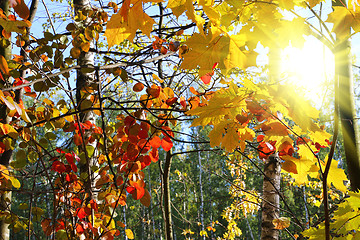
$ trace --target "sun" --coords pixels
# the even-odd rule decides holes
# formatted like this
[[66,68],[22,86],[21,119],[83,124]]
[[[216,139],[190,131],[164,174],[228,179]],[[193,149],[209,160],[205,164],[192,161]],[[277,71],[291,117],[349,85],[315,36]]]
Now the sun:
[[304,93],[304,96],[314,102],[316,106],[320,107],[324,97],[332,86],[335,66],[333,53],[325,46],[316,40],[308,39],[304,44],[302,49],[292,47],[288,47],[283,50],[282,53],[281,67],[282,79],[293,85],[299,89]]

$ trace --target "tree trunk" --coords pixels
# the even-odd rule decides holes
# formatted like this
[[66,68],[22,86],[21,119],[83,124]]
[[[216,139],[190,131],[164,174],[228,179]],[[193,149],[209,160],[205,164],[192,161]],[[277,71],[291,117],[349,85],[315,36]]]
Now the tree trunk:
[[168,240],[173,240],[172,216],[171,213],[171,201],[170,190],[169,177],[171,166],[172,157],[171,150],[166,153],[165,163],[164,166],[162,179],[163,193],[163,203],[164,201],[163,208],[164,206],[163,216],[165,224],[165,239]]
[[[203,171],[202,167],[202,163],[200,151],[198,153],[199,171],[199,179],[200,197],[200,217],[201,227],[201,231],[205,231],[204,222],[204,202],[203,193],[202,176],[202,171]],[[206,238],[205,233],[202,237],[203,240],[207,239]]]
[[[335,77],[337,77],[339,82],[339,112],[341,123],[344,145],[345,154],[347,165],[348,173],[351,185],[351,189],[354,191],[360,191],[360,166],[359,151],[360,153],[359,144],[358,129],[354,104],[354,95],[352,74],[351,53],[350,43],[348,39],[344,40],[337,38],[335,50]],[[338,6],[345,7],[346,1],[337,0],[336,1],[332,1],[333,7]],[[350,27],[347,32],[350,34]]]
[[[8,192],[3,192],[0,196],[0,210],[5,212],[9,212],[10,211],[10,207],[11,191],[6,191]],[[4,239],[5,240],[9,239],[10,235],[10,233],[9,224],[4,221],[0,221],[0,239]],[[5,166],[8,167],[13,154],[13,150],[5,150],[0,156],[0,164]],[[5,124],[8,124],[11,120],[12,119],[7,116],[7,108],[5,104],[0,106],[0,121]],[[10,60],[11,56],[11,45],[7,46],[9,47],[0,47],[0,53],[6,60]],[[1,1],[0,3],[0,7],[3,11],[5,15],[8,15],[9,1]],[[2,27],[0,27],[0,32],[2,31]],[[7,80],[6,78],[3,79]]]
[[[261,227],[261,240],[275,240],[279,239],[279,230],[275,229],[273,224],[273,220],[279,217],[279,196],[281,176],[281,168],[280,159],[276,153],[269,156],[265,163],[264,169],[263,192],[262,212]],[[275,82],[279,81],[280,77],[280,66],[281,56],[280,47],[276,46],[270,50],[269,57],[269,76],[271,81]]]
[[[90,143],[86,142],[89,137],[91,133],[90,131],[84,131],[84,133],[81,137],[83,141],[82,145],[79,146],[79,151],[81,160],[80,165],[80,174],[84,183],[85,191],[87,195],[86,198],[87,201],[93,199],[93,178],[91,168],[96,162],[95,153],[96,145],[96,141]],[[77,108],[82,111],[82,104],[86,101],[91,101],[91,92],[88,91],[89,88],[98,89],[94,86],[95,80],[95,76],[93,72],[89,73],[85,73],[81,69],[77,71],[76,90],[76,96]],[[84,68],[91,66],[94,66],[94,53],[81,51],[81,53],[78,59],[78,64]],[[90,122],[91,124],[95,125],[95,115],[93,111],[88,111],[86,112],[80,112],[77,119],[78,123]],[[82,10],[83,14],[86,10],[91,9],[90,0],[74,0],[75,14]],[[88,17],[84,24],[88,24],[92,19]],[[90,145],[94,151],[87,151],[89,148]],[[93,44],[94,43],[90,42],[90,48],[93,48]]]
[[281,167],[280,160],[277,154],[272,154],[265,162],[264,172],[263,191],[262,216],[261,231],[261,240],[279,240],[279,230],[277,230],[273,224],[273,220],[279,217],[279,196],[278,192],[280,189],[280,177]]

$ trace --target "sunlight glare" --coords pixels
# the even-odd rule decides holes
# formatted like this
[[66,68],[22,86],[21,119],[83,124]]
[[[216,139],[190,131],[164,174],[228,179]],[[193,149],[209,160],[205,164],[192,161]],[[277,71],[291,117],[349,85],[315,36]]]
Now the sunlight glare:
[[322,101],[329,87],[332,87],[332,81],[334,74],[334,57],[331,51],[317,40],[308,39],[305,43],[303,49],[301,49],[290,47],[285,48],[282,53],[281,70],[283,79],[294,85],[303,91],[306,98],[314,102],[318,107],[321,106]]

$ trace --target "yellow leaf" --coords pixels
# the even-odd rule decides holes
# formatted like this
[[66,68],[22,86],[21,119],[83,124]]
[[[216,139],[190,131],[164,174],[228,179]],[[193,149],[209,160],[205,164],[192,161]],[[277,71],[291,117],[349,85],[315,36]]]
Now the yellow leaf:
[[9,135],[11,137],[15,139],[18,137],[18,133],[12,126],[8,124],[4,124],[0,123],[0,127],[2,131],[5,135]]
[[21,185],[19,181],[14,177],[10,176],[9,178],[11,182],[13,187],[17,188],[17,189],[21,187]]
[[276,219],[275,219],[272,221],[275,227],[275,229],[279,229],[281,230],[286,228],[290,226],[290,219],[286,217],[281,217]]
[[331,182],[333,184],[335,188],[336,188],[344,193],[346,193],[347,189],[345,185],[344,186],[344,181],[346,181],[348,180],[346,175],[343,169],[339,168],[338,167],[338,161],[334,160],[332,160],[328,176],[327,181],[328,185],[330,186]]
[[128,239],[134,239],[134,235],[131,229],[125,229],[125,233]]
[[183,54],[184,60],[181,67],[185,69],[194,69],[200,66],[199,76],[203,76],[207,73],[211,73],[215,63],[218,63],[218,68],[225,72],[235,67],[243,69],[249,66],[255,66],[255,54],[251,52],[244,50],[243,49],[246,40],[244,35],[226,36],[224,35],[214,36],[210,33],[204,36],[196,32],[186,43],[191,50],[187,53]]
[[200,236],[204,236],[208,237],[208,235],[206,231],[205,230],[201,230],[203,231],[200,231]]
[[8,180],[10,178],[10,174],[8,168],[5,166],[0,164],[0,172],[2,176],[3,177]]
[[[317,151],[317,150],[314,145],[310,145],[300,144],[302,145],[298,145],[298,151],[297,151],[301,158],[306,159],[313,161],[317,160],[316,159],[313,152]],[[308,148],[310,147],[311,149]]]
[[360,25],[358,21],[359,17],[360,17],[360,13],[356,11],[356,12],[353,11],[352,4],[349,4],[349,8],[338,6],[333,7],[334,11],[328,15],[328,19],[325,22],[334,23],[332,31],[337,34],[336,35],[339,39],[343,39],[349,36],[350,32],[350,28],[351,26],[354,30],[356,32],[360,31]]
[[226,133],[224,137],[223,136],[222,145],[224,147],[227,152],[232,152],[239,144],[239,136],[237,133],[237,129],[233,126],[228,126],[230,127],[226,129]]
[[307,2],[308,2],[310,7],[312,8],[318,4],[322,1],[325,1],[323,0],[307,0]]
[[156,22],[146,14],[143,10],[142,5],[143,1],[135,1],[133,5],[129,10],[127,17],[127,21],[125,21],[124,16],[119,12],[113,15],[107,24],[107,27],[105,33],[109,47],[109,48],[114,45],[119,44],[126,39],[132,41],[135,36],[137,30],[139,29],[145,34],[149,36],[152,30],[152,26]]
[[[300,159],[286,155],[285,155],[281,157],[285,162],[291,161],[292,162],[287,164],[291,164],[291,168],[285,170],[289,170],[289,173],[290,171],[292,177],[294,178],[296,183],[299,185],[301,185],[307,182],[308,180],[307,176],[309,173],[309,172],[313,165],[314,167],[314,162],[311,160],[300,158]],[[296,170],[292,164],[293,163],[294,164],[296,165]]]
[[31,26],[31,24],[30,22],[26,20],[20,21],[16,20],[16,21],[7,20],[7,19],[0,18],[0,24],[4,29],[5,31],[9,33],[12,32],[16,32],[21,34],[25,34],[26,32],[25,28]]

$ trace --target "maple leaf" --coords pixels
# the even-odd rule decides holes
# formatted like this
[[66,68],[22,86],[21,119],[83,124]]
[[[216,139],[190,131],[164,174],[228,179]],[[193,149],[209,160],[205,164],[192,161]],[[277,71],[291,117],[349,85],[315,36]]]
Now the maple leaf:
[[[295,180],[295,182],[299,185],[305,184],[308,180],[307,176],[309,172],[312,172],[313,170],[312,166],[314,166],[314,162],[310,160],[302,158],[297,158],[286,155],[281,157],[285,162],[290,161],[290,162],[285,164],[286,168],[283,170],[285,170],[291,173],[291,175]],[[297,165],[295,170],[293,164]]]
[[205,19],[198,15],[195,11],[194,5],[192,0],[169,0],[167,7],[168,8],[172,9],[174,15],[178,18],[181,14],[185,12],[186,16],[194,22],[195,22],[201,34],[204,34],[203,30],[203,26],[205,23]]
[[310,8],[312,8],[321,2],[325,0],[307,0],[308,4],[309,4]]
[[344,193],[346,193],[347,189],[345,185],[344,186],[344,181],[346,181],[348,180],[346,175],[343,169],[339,168],[338,167],[338,161],[334,160],[332,160],[328,176],[327,181],[328,186],[330,186],[332,182],[333,186]]
[[214,36],[210,33],[204,36],[196,32],[186,43],[191,50],[187,53],[183,54],[184,60],[181,67],[185,69],[194,69],[200,66],[199,75],[202,76],[212,71],[213,64],[218,62],[218,66],[223,73],[235,67],[243,69],[247,68],[249,66],[255,66],[255,53],[244,50],[246,41],[245,35],[236,35],[226,36],[224,35]]
[[[131,7],[126,11],[127,15],[124,17],[122,10],[112,16],[110,20],[108,21],[107,26],[105,33],[109,47],[109,48],[122,42],[126,39],[132,41],[134,38],[137,30],[139,29],[145,34],[149,37],[152,27],[155,22],[152,18],[147,15],[143,10],[142,3],[148,1],[135,1]],[[160,2],[159,1],[154,2]]]
[[333,7],[334,11],[328,15],[328,19],[325,22],[334,23],[332,31],[336,34],[337,38],[342,39],[344,39],[350,35],[350,27],[352,27],[355,32],[359,32],[360,30],[360,23],[358,19],[359,19],[360,15],[360,8],[355,5],[349,4],[349,8],[339,6],[335,6]]

